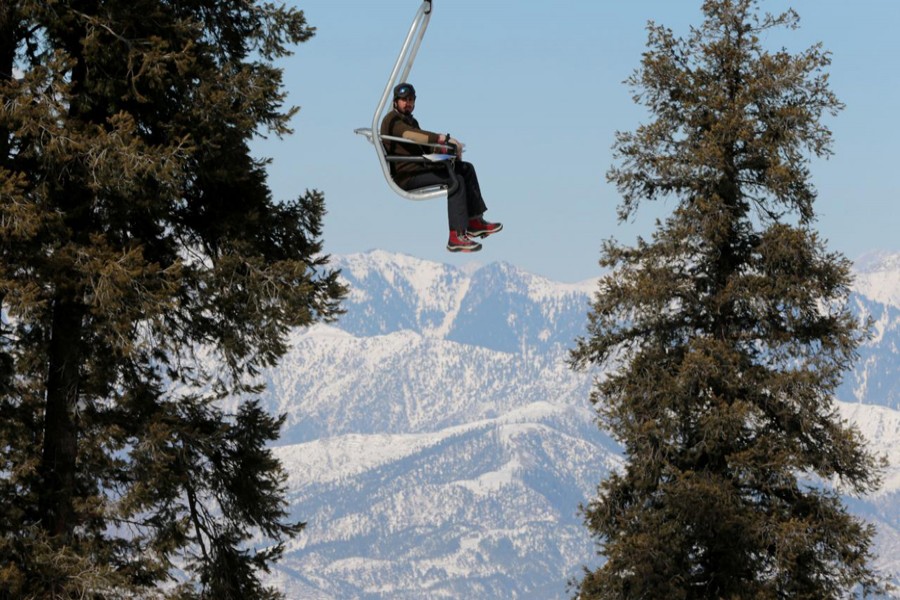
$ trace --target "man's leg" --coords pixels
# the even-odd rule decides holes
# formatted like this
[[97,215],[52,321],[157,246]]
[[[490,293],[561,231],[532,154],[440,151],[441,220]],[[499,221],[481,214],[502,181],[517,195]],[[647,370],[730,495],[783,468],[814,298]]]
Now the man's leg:
[[466,204],[467,218],[482,215],[487,209],[482,196],[475,168],[472,163],[464,161],[458,161],[456,165],[456,173],[462,178],[466,192]]
[[[466,187],[464,179],[457,174],[453,174],[457,181],[456,190],[448,196],[448,204],[449,238],[446,248],[452,252],[474,252],[481,249],[481,244],[468,238],[466,234],[468,223],[468,214],[466,208]],[[427,172],[413,176],[405,183],[404,187],[409,190],[434,185],[450,185],[450,173],[432,172]]]
[[499,232],[503,227],[501,223],[493,223],[485,221],[482,217],[487,208],[482,196],[476,172],[473,163],[461,161],[457,163],[457,172],[465,183],[467,208],[467,233],[469,237],[480,238]]
[[[450,229],[464,235],[467,227],[468,218],[465,182],[458,174],[454,173],[458,183],[456,191],[448,196],[448,220]],[[413,176],[403,185],[407,190],[436,185],[450,185],[450,174],[446,172],[424,172]]]

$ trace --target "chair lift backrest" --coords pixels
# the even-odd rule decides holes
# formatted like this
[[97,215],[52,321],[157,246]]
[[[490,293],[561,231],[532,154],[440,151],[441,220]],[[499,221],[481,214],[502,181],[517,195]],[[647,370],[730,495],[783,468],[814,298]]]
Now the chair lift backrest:
[[392,71],[374,115],[371,130],[357,129],[356,133],[364,135],[373,143],[384,177],[394,192],[403,197],[410,200],[423,200],[446,197],[447,189],[431,187],[412,191],[401,189],[391,177],[389,163],[381,137],[380,130],[380,123],[386,107],[393,98],[393,88],[398,84],[407,80],[431,16],[432,0],[423,0],[414,19]]

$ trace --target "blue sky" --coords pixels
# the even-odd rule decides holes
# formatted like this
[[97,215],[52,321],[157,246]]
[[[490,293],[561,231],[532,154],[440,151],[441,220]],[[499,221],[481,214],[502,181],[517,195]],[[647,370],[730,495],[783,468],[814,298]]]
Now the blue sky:
[[[619,199],[615,187],[606,182],[615,132],[631,130],[650,119],[623,82],[638,66],[646,44],[646,25],[651,19],[683,36],[702,21],[701,0],[434,0],[434,12],[410,78],[418,92],[416,115],[424,129],[450,133],[467,145],[466,158],[476,165],[489,211],[485,217],[504,222],[505,231],[485,240],[482,252],[465,255],[446,252],[446,200],[415,202],[396,197],[385,184],[372,147],[352,129],[370,125],[377,103],[420,2],[416,0],[294,0],[318,34],[282,62],[289,104],[302,107],[293,122],[294,134],[283,139],[271,137],[254,144],[255,155],[270,158],[269,181],[276,198],[291,198],[310,188],[324,191],[328,212],[324,233],[326,253],[343,254],[378,248],[456,265],[505,261],[554,280],[572,282],[599,276],[599,250],[603,239],[614,238],[627,245],[652,233],[655,220],[665,216],[675,202],[644,204],[633,222],[619,223],[615,212]],[[819,193],[817,227],[832,249],[854,259],[870,251],[900,251],[900,163],[900,75],[895,65],[900,57],[900,3],[895,0],[762,0],[761,8],[774,13],[792,6],[801,16],[799,31],[781,31],[765,43],[771,49],[802,50],[819,41],[834,55],[829,71],[833,90],[847,106],[837,117],[823,121],[834,133],[834,157],[812,163],[812,180]]]

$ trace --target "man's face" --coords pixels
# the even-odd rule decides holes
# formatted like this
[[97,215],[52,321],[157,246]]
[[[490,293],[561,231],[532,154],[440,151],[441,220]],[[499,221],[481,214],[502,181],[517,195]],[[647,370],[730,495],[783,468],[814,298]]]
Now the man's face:
[[415,106],[415,96],[410,96],[403,98],[398,98],[396,101],[396,105],[399,112],[403,114],[408,115],[412,114]]

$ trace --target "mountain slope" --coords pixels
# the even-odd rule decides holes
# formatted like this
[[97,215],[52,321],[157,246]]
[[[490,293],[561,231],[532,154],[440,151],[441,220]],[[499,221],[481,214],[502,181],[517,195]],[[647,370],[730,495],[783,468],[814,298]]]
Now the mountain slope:
[[845,401],[881,405],[900,410],[900,386],[897,381],[900,370],[900,307],[876,301],[859,293],[854,293],[851,299],[853,309],[860,319],[871,319],[870,338],[863,343],[858,350],[858,358],[852,372],[847,375],[837,393],[838,398]]
[[565,592],[565,582],[577,573],[577,566],[590,559],[592,546],[576,512],[585,488],[593,485],[584,475],[607,471],[615,462],[615,447],[605,439],[587,439],[577,430],[589,427],[592,416],[585,408],[576,416],[547,403],[529,405],[496,419],[489,419],[431,434],[344,436],[282,448],[279,455],[291,469],[292,504],[309,522],[306,538],[289,551],[284,567],[316,575],[316,589],[335,598],[457,598],[558,597]]
[[266,375],[270,409],[288,415],[281,442],[291,443],[350,433],[416,433],[432,431],[485,418],[491,418],[530,403],[548,401],[568,405],[576,398],[587,399],[590,382],[585,376],[574,377],[564,362],[562,354],[537,357],[530,353],[514,354],[432,338],[410,331],[358,338],[329,326],[319,325],[295,337],[290,351],[279,369]]
[[[278,452],[288,472],[292,515],[309,523],[306,532],[291,545],[271,580],[293,598],[329,599],[466,598],[567,598],[566,580],[578,576],[583,565],[596,564],[595,547],[580,519],[577,506],[591,500],[601,479],[620,462],[618,445],[599,429],[588,398],[594,373],[574,373],[565,365],[566,349],[583,332],[594,283],[557,284],[503,264],[490,264],[474,272],[380,251],[337,258],[352,289],[346,316],[332,326],[320,325],[294,335],[292,349],[279,368],[265,374],[269,408],[289,414]],[[882,491],[865,499],[847,499],[854,511],[878,525],[879,569],[899,572],[900,522],[900,414],[897,410],[898,307],[872,298],[885,296],[876,281],[852,299],[854,310],[875,320],[875,334],[861,350],[861,362],[839,391],[841,415],[853,422],[891,462]]]
[[866,255],[857,260],[855,267],[855,276],[854,289],[860,294],[875,302],[900,308],[900,253],[891,253],[881,252]]

